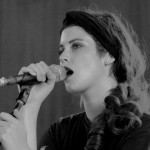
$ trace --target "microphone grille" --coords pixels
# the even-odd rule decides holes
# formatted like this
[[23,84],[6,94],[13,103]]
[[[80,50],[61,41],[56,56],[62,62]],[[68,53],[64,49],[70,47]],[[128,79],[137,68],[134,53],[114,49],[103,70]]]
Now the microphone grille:
[[50,69],[52,72],[53,73],[56,75],[56,82],[63,80],[66,78],[66,72],[65,68],[59,65],[56,65],[54,64],[50,66]]

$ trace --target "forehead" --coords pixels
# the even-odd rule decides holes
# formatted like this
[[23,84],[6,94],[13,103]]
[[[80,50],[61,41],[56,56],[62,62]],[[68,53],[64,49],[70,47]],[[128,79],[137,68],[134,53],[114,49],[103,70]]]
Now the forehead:
[[78,26],[70,26],[72,27],[68,27],[63,30],[60,38],[60,43],[63,43],[71,41],[69,40],[77,39],[81,39],[82,41],[93,42],[94,42],[93,37],[92,39],[91,35],[88,34],[82,27]]

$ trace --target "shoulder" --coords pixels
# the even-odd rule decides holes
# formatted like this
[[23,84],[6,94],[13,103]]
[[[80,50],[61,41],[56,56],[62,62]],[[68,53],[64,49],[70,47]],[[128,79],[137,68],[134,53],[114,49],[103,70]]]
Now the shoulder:
[[148,114],[144,113],[141,118],[142,123],[141,127],[133,129],[130,131],[129,131],[120,138],[119,150],[124,150],[126,149],[131,150],[135,149],[133,150],[148,150],[150,147],[150,114]]
[[144,113],[140,119],[141,119],[142,123],[142,125],[141,126],[131,130],[128,132],[126,133],[130,133],[132,135],[142,133],[146,133],[148,135],[149,134],[150,136],[150,114],[146,113]]
[[141,118],[142,123],[141,127],[135,129],[131,132],[134,136],[134,134],[139,134],[140,135],[141,134],[146,136],[150,136],[150,114],[144,113]]
[[144,127],[149,129],[150,131],[150,113],[148,114],[149,113],[144,113],[141,118],[142,122],[142,126],[140,127]]
[[142,136],[143,134],[143,137],[149,136],[150,138],[150,114],[148,114],[144,113],[141,118],[142,123],[141,127],[135,129],[130,133],[134,134],[132,135],[137,134]]

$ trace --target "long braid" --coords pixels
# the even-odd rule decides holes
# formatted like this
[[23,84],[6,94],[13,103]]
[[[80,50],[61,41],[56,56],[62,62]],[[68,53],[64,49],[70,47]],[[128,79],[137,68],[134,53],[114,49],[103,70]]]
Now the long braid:
[[106,126],[116,135],[120,135],[124,133],[130,129],[140,127],[142,124],[140,117],[141,117],[142,113],[141,113],[136,101],[130,101],[126,102],[122,97],[121,87],[119,86],[115,87],[117,88],[111,90],[111,94],[106,97],[105,100],[105,104],[106,108],[102,114],[97,117],[93,123],[93,124],[89,133],[89,137],[86,145],[85,150],[102,150],[104,149],[103,144],[103,138]]
[[[119,97],[121,97],[121,93],[118,93],[118,95],[113,94],[113,91],[112,94],[108,96],[105,98],[106,112],[106,119],[107,125],[110,129],[115,135],[119,135],[125,132],[131,128],[133,128],[140,127],[142,123],[140,117],[142,116],[142,112],[140,110],[138,103],[137,103],[134,98],[134,101],[130,99],[129,101],[127,100],[122,100],[124,99]],[[121,92],[120,86],[116,86],[118,87],[113,90],[116,91],[116,89],[120,89]]]

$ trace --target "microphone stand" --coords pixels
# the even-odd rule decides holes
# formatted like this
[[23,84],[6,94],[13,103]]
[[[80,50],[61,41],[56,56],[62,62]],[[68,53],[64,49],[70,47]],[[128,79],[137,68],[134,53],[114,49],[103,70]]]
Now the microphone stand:
[[27,101],[30,94],[30,92],[32,88],[32,86],[30,85],[21,85],[20,88],[21,90],[19,94],[17,99],[16,100],[16,104],[11,114],[12,115],[15,117],[13,114],[14,110],[17,109],[19,111],[23,105],[25,105]]

